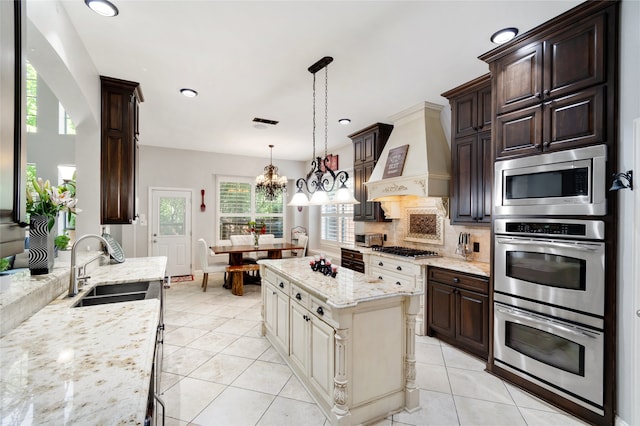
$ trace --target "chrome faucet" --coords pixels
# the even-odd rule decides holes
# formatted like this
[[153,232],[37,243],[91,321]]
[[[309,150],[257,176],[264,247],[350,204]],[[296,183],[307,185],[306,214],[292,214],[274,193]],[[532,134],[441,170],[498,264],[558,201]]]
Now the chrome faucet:
[[[75,296],[78,292],[78,282],[83,280],[86,284],[86,280],[91,277],[85,275],[86,272],[85,267],[76,267],[76,249],[79,243],[84,240],[90,238],[95,238],[100,240],[104,245],[108,253],[111,254],[111,247],[107,241],[102,236],[95,234],[85,234],[77,239],[72,246],[71,255],[71,266],[69,288],[68,296],[71,297]],[[81,277],[79,273],[80,269],[83,269],[83,273]]]

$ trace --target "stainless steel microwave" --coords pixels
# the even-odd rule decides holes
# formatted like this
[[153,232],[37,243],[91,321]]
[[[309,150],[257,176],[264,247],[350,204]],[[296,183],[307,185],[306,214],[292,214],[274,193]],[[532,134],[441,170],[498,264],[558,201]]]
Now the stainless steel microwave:
[[605,144],[495,162],[495,196],[494,215],[606,215],[606,168],[607,152]]

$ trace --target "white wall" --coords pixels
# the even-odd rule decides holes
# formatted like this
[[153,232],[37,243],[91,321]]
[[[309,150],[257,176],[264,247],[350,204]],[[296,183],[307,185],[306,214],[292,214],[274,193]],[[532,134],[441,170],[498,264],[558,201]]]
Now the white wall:
[[78,208],[82,210],[77,219],[77,234],[100,233],[100,201],[99,197],[100,136],[99,130],[100,114],[100,83],[97,71],[67,15],[57,1],[27,1],[27,47],[29,59],[55,95],[63,104],[76,125],[75,154],[77,169],[77,192],[79,199]]
[[[139,186],[139,213],[149,218],[149,187],[158,187],[176,188],[192,190],[194,195],[193,220],[192,229],[194,242],[203,237],[208,242],[215,242],[218,238],[215,222],[216,204],[216,188],[214,175],[254,177],[264,172],[264,167],[269,163],[268,150],[264,150],[265,158],[239,156],[146,146],[142,145],[140,149]],[[279,173],[289,178],[287,196],[291,198],[295,190],[293,180],[306,173],[304,162],[278,160],[274,158],[273,164],[279,168]],[[149,228],[139,223],[133,226],[135,233],[135,256],[149,256]],[[307,227],[305,216],[293,208],[287,208],[285,222],[285,239],[289,237],[288,230],[295,225]],[[201,201],[200,190],[205,189],[206,212],[201,212],[199,206]],[[141,114],[140,121],[144,120],[144,112],[141,105]],[[132,224],[125,227],[131,228]],[[194,264],[195,269],[199,266]]]
[[[634,341],[640,337],[636,331],[634,337],[634,326],[638,321],[635,312],[640,306],[636,306],[634,290],[640,284],[633,278],[633,263],[640,261],[640,253],[634,253],[632,245],[633,241],[632,234],[639,238],[640,229],[634,227],[633,206],[634,198],[640,196],[639,180],[640,170],[635,169],[634,190],[622,190],[617,192],[618,202],[618,247],[617,251],[618,267],[617,317],[618,337],[617,371],[618,389],[618,416],[628,425],[640,424],[639,395],[638,390],[633,388],[633,373],[630,367],[634,360],[640,368],[639,353],[634,353]],[[635,0],[624,0],[621,4],[620,72],[619,133],[618,172],[633,169],[633,119],[640,117],[640,2]],[[636,408],[635,419],[633,412]]]

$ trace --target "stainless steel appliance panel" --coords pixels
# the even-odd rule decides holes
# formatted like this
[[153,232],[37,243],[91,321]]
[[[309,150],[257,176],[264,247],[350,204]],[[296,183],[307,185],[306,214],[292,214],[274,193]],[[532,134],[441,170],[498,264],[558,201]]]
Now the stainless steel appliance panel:
[[495,240],[495,274],[494,285],[495,291],[501,292],[529,299],[600,316],[604,315],[605,274],[604,269],[604,242],[573,241],[538,238],[515,237],[496,235]]
[[494,340],[494,355],[497,365],[504,364],[514,368],[509,370],[527,379],[536,379],[547,384],[556,391],[567,392],[591,403],[585,407],[594,410],[593,405],[601,409],[603,404],[604,332],[584,327],[496,302],[494,308],[495,335]]
[[581,148],[495,162],[494,215],[606,215],[606,165],[607,153],[605,144],[589,147]]

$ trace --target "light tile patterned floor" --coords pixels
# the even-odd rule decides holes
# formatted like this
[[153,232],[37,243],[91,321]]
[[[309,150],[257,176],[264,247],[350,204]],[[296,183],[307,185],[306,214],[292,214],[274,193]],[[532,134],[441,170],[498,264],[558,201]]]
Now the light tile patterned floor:
[[[201,275],[196,275],[193,282],[174,283],[166,292],[165,322],[166,326],[164,357],[161,392],[167,408],[167,425],[237,426],[266,425],[288,426],[325,425],[329,423],[284,361],[260,334],[261,309],[260,286],[246,285],[244,297],[237,297],[221,287],[222,275],[210,275],[207,293],[200,291]],[[433,338],[417,336],[416,348],[417,368],[417,383],[420,389],[421,410],[411,413],[401,412],[379,422],[375,426],[402,425],[546,425],[579,425],[583,423],[545,403],[485,372],[483,362]]]

